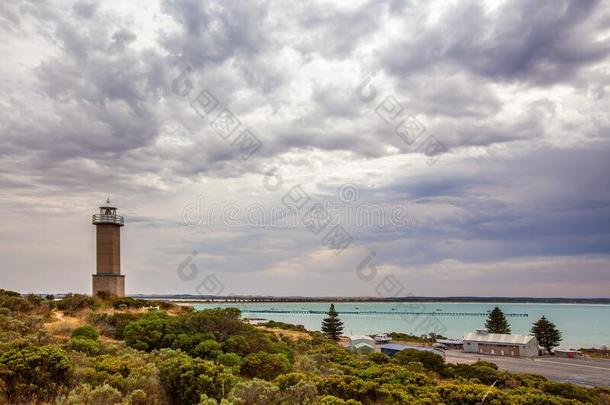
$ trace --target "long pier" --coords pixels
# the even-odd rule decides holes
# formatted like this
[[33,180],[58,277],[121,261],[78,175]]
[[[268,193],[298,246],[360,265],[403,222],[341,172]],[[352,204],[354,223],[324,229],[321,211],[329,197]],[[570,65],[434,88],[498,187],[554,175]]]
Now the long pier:
[[[414,312],[392,311],[336,311],[342,315],[414,315],[419,316],[423,315],[446,316],[469,316],[486,317],[490,314],[486,312],[448,312],[438,311],[432,312]],[[262,314],[327,314],[329,311],[319,310],[285,310],[263,309],[243,309],[242,312]],[[510,317],[528,317],[528,313],[506,313],[505,316]]]

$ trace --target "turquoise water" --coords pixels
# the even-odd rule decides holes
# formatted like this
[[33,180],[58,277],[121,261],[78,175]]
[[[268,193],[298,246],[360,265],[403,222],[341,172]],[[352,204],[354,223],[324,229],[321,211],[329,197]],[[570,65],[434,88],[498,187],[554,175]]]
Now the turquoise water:
[[[532,324],[543,315],[556,324],[563,334],[562,346],[572,348],[610,346],[610,305],[564,304],[525,304],[449,303],[380,303],[346,302],[335,304],[337,311],[365,311],[390,312],[390,314],[340,314],[344,327],[344,334],[374,334],[382,332],[401,332],[419,335],[435,332],[451,338],[460,338],[466,333],[483,327],[486,316],[445,315],[449,313],[486,313],[497,305],[507,314],[527,314],[527,317],[508,317],[513,333],[520,334],[528,334]],[[316,311],[327,311],[330,303],[202,303],[194,305],[196,309],[216,307],[238,307],[244,317],[255,317],[303,325],[310,330],[319,330],[323,314],[306,314],[263,313],[249,312],[255,310]],[[396,312],[421,312],[432,313],[436,315],[398,315]]]

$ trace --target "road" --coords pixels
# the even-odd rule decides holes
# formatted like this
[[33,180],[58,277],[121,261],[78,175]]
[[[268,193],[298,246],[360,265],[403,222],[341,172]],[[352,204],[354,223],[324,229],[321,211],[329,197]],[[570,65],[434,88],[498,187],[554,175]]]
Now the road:
[[610,361],[601,359],[583,358],[572,359],[564,358],[559,358],[544,356],[531,359],[525,358],[515,358],[476,354],[477,353],[466,353],[454,350],[445,351],[447,363],[463,363],[470,364],[480,360],[491,362],[496,364],[499,369],[517,373],[528,373],[541,375],[551,380],[562,382],[569,382],[580,385],[589,387],[598,386],[610,387]]

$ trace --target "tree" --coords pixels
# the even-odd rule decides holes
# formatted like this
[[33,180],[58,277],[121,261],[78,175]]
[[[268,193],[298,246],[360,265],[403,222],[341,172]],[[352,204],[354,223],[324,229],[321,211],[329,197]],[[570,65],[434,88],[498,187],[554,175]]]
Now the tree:
[[339,339],[343,330],[343,322],[339,319],[338,314],[335,309],[334,304],[331,304],[328,314],[327,318],[323,319],[321,328],[323,333],[328,337],[336,341]]
[[561,333],[551,321],[547,320],[545,316],[542,316],[538,321],[534,323],[532,328],[531,333],[535,335],[537,340],[539,344],[545,348],[550,355],[552,348],[559,346],[559,342],[562,341]]
[[491,312],[488,317],[485,323],[485,327],[489,333],[510,334],[511,332],[510,326],[503,312],[499,307],[495,307]]

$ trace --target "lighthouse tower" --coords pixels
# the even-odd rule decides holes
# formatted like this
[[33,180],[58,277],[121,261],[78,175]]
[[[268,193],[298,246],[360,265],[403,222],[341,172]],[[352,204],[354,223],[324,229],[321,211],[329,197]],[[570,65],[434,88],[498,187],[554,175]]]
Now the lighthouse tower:
[[96,227],[96,240],[97,260],[96,273],[92,277],[93,296],[97,296],[100,292],[105,295],[119,297],[124,297],[125,285],[124,275],[121,275],[120,258],[120,230],[124,223],[123,217],[116,214],[117,207],[111,206],[110,199],[106,199],[106,205],[101,206],[99,214],[93,214],[92,222]]

